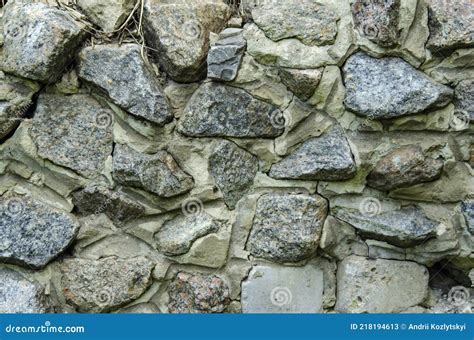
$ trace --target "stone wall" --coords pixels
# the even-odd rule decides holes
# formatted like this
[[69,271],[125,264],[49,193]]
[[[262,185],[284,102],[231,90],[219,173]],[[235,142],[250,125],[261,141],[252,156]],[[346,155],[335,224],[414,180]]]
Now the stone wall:
[[135,312],[139,313],[370,312],[471,312],[474,253],[473,157],[474,5],[468,0],[329,0],[307,1],[113,0],[41,1],[10,0],[2,9],[0,110],[0,312]]

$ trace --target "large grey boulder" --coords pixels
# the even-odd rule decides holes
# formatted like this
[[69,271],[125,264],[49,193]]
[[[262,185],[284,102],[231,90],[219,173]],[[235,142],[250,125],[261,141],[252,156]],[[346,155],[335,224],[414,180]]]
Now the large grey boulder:
[[272,137],[276,137],[282,134],[284,130],[284,126],[278,121],[282,115],[280,111],[274,106],[254,98],[244,90],[216,83],[205,83],[195,92],[188,103],[178,124],[177,129],[181,134],[194,137],[259,137],[263,138]]
[[123,185],[140,188],[158,195],[162,197],[170,197],[185,193],[194,187],[194,182],[193,178],[182,170],[171,155],[165,151],[159,151],[154,154],[149,154],[141,153],[125,145],[116,144],[113,155],[113,177],[116,182]]
[[3,26],[4,36],[2,69],[18,76],[44,82],[53,81],[60,77],[64,69],[71,60],[77,48],[86,35],[79,23],[75,21],[66,12],[42,3],[13,3],[6,5],[3,17]]
[[28,196],[8,195],[2,197],[0,201],[0,233],[2,236],[0,240],[0,262],[6,262],[34,268],[40,268],[44,266],[68,248],[68,247],[74,240],[79,230],[79,224],[74,216],[67,213],[51,207]]
[[33,108],[33,96],[40,88],[39,84],[34,82],[3,74],[0,77],[0,139],[2,139],[9,135],[19,124],[26,115],[28,111]]
[[430,36],[427,45],[428,48],[434,50],[451,49],[474,46],[474,30],[472,24],[474,21],[474,4],[469,0],[460,0],[455,3],[443,0],[427,0],[429,13],[429,22]]
[[129,44],[117,45],[113,44],[87,47],[83,49],[79,55],[79,76],[97,86],[106,93],[115,103],[134,115],[161,125],[169,122],[173,117],[167,100],[157,78],[146,65],[141,56],[141,47],[136,44]]
[[298,39],[306,45],[312,46],[319,45],[325,45],[334,43],[337,32],[337,24],[338,16],[333,10],[319,3],[311,1],[296,2],[296,1],[281,2],[272,2],[256,6],[252,11],[252,16],[254,21],[267,37],[274,41],[290,38],[294,38]]
[[77,4],[80,8],[88,17],[92,22],[102,28],[106,32],[112,32],[120,27],[131,13],[135,4],[135,0],[78,0]]
[[428,271],[425,267],[413,262],[378,259],[374,260],[356,256],[349,256],[338,265],[337,278],[337,294],[336,311],[344,313],[396,313],[422,303],[428,295],[429,289],[428,285],[429,277]]
[[208,234],[217,232],[223,223],[214,219],[208,214],[204,212],[197,214],[191,214],[187,216],[180,216],[164,223],[157,233],[154,236],[157,245],[157,249],[167,255],[179,255],[187,253],[195,240]]
[[399,23],[400,0],[376,1],[378,0],[356,0],[352,3],[351,8],[355,26],[359,32],[361,34],[370,40],[384,47],[390,47],[398,43],[399,31],[398,25]]
[[420,183],[432,181],[440,177],[443,169],[443,161],[427,157],[419,146],[409,145],[394,150],[387,155],[378,162],[373,170],[369,174],[367,178],[367,184],[372,187],[386,191],[402,187],[405,187]]
[[242,282],[242,313],[320,313],[322,308],[324,282],[323,284],[323,272],[314,265],[310,264],[303,267],[296,267],[259,265],[252,268],[246,280]]
[[287,194],[269,193],[262,196],[258,199],[251,232],[247,244],[247,249],[253,256],[277,262],[296,262],[307,258],[316,252],[321,232],[328,210],[328,202],[322,197],[317,195],[297,194]]
[[144,25],[147,42],[153,49],[152,51],[167,74],[174,80],[178,82],[193,82],[205,77],[207,55],[210,45],[209,36],[211,31],[217,33],[223,29],[230,15],[230,10],[228,6],[221,2],[205,1],[169,4],[163,2],[159,0],[146,0],[144,10]]
[[247,43],[243,37],[243,30],[238,28],[227,28],[219,34],[218,39],[214,46],[211,47],[209,51],[207,60],[208,66],[208,77],[212,79],[226,81],[231,81],[235,79],[242,60],[244,51]]
[[44,287],[35,281],[28,279],[18,272],[15,271],[8,268],[0,268],[0,313],[4,314],[23,313],[48,313],[52,311],[51,305],[49,300],[45,293]]
[[279,179],[324,180],[328,181],[349,179],[355,176],[356,170],[356,165],[353,158],[350,146],[341,129],[335,128],[319,137],[314,137],[307,140],[298,148],[280,161],[272,165],[268,176]]
[[367,213],[361,209],[357,210],[348,208],[336,207],[331,209],[331,214],[337,218],[350,224],[356,228],[362,236],[374,239],[388,242],[401,247],[409,247],[420,244],[428,239],[436,236],[436,231],[439,224],[427,217],[421,209],[415,206],[410,206],[398,210],[383,212],[375,215]]
[[32,125],[31,134],[38,149],[38,155],[59,165],[69,168],[86,177],[94,177],[102,172],[106,160],[112,153],[112,131],[113,111],[101,105],[92,97],[88,95],[77,95],[65,96],[50,94],[42,94],[39,98]]
[[279,75],[283,84],[299,98],[304,101],[308,100],[314,93],[321,79],[323,72],[323,68],[313,69],[301,69],[279,68]]
[[75,258],[64,260],[60,267],[62,276],[61,281],[62,291],[67,302],[74,306],[80,312],[88,312],[93,313],[106,312],[124,305],[136,299],[143,294],[152,282],[152,275],[153,263],[149,260],[142,256],[133,258],[125,259],[110,257],[98,260],[92,260]]
[[230,209],[234,209],[238,201],[250,190],[258,170],[258,158],[229,141],[223,140],[216,145],[209,157],[209,170],[217,186],[222,193],[226,204]]
[[179,272],[170,284],[168,288],[169,301],[168,308],[170,313],[221,313],[226,309],[230,302],[230,294],[228,286],[220,277],[213,275],[208,275],[195,273]]
[[355,54],[350,57],[343,68],[346,88],[345,107],[359,115],[376,119],[393,118],[409,114],[419,113],[431,109],[442,107],[448,104],[451,100],[453,92],[450,88],[436,82],[401,59],[392,57],[377,59],[360,52]]

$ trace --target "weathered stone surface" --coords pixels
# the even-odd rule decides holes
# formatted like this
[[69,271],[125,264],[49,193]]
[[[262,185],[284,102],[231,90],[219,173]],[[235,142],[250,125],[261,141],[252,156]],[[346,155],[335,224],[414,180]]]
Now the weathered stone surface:
[[179,82],[191,82],[196,81],[205,76],[205,67],[207,55],[209,48],[209,33],[221,31],[230,15],[230,9],[226,4],[219,2],[202,2],[171,4],[165,4],[158,0],[146,0],[143,20],[147,41],[154,49],[153,51],[163,68],[172,79]]
[[363,53],[358,53],[350,57],[343,68],[347,93],[344,102],[348,109],[360,115],[378,119],[392,118],[410,114],[420,113],[428,109],[442,107],[450,102],[453,92],[450,88],[437,83],[421,72],[415,69],[400,58],[390,58],[375,59]]
[[337,302],[335,307],[336,311],[346,313],[394,313],[419,304],[427,297],[429,276],[426,268],[413,262],[386,260],[381,259],[373,260],[356,256],[349,256],[338,265],[337,280]]
[[18,125],[32,107],[33,103],[32,99],[34,94],[39,90],[39,86],[37,83],[10,76],[1,73],[0,78],[0,139],[2,139],[9,135]]
[[229,289],[226,283],[219,277],[214,275],[194,274],[183,272],[179,272],[168,288],[169,300],[168,308],[170,313],[219,313],[224,311],[230,302],[230,298]]
[[0,242],[0,261],[10,263],[37,268],[43,267],[67,248],[75,238],[79,229],[79,224],[75,218],[69,214],[53,208],[45,204],[26,196],[9,195],[1,198],[0,209],[0,233],[2,236]]
[[327,180],[343,180],[353,178],[356,172],[356,166],[348,142],[341,129],[335,128],[320,137],[311,138],[305,141],[300,147],[277,163],[273,164],[269,173],[270,177],[281,179]]
[[294,93],[298,97],[302,100],[308,100],[314,93],[321,79],[323,72],[323,68],[317,69],[308,69],[304,70],[284,68],[280,68],[279,73],[282,83],[286,85],[288,89]]
[[94,84],[104,91],[115,103],[136,116],[143,118],[155,123],[162,125],[172,120],[173,115],[170,111],[168,102],[159,83],[157,78],[146,65],[141,56],[141,46],[134,44],[124,44],[120,46],[111,44],[87,47],[83,49],[79,55],[79,76],[84,79]]
[[470,121],[474,121],[474,79],[467,80],[460,81],[455,90],[455,97],[454,101],[455,107],[455,113],[456,117],[460,120],[460,124],[465,124],[466,128]]
[[258,158],[229,141],[224,140],[218,143],[209,157],[209,170],[217,186],[222,193],[226,204],[229,208],[234,209],[238,201],[248,192],[252,185],[258,169]]
[[242,313],[320,313],[322,308],[323,290],[323,271],[310,264],[303,267],[266,266],[260,265],[253,267],[248,277],[242,284]]
[[42,94],[39,98],[33,121],[31,132],[32,137],[38,149],[38,155],[59,165],[67,167],[86,177],[94,177],[100,173],[108,156],[112,153],[112,130],[111,125],[113,118],[113,112],[109,109],[102,106],[91,96],[85,95],[62,96],[58,95]]
[[0,313],[46,313],[51,312],[51,306],[43,287],[37,282],[27,279],[21,274],[13,270],[6,268],[0,268]]
[[355,227],[364,237],[385,241],[401,247],[408,247],[420,244],[432,237],[436,237],[436,230],[439,223],[429,219],[420,208],[414,206],[410,206],[399,210],[384,212],[375,215],[367,213],[364,214],[364,211],[347,208],[337,207],[331,209],[331,214]]
[[386,1],[370,0],[355,0],[351,7],[355,26],[360,33],[372,41],[384,47],[389,47],[397,44],[399,35],[399,30],[398,26],[399,20],[400,0],[390,0]]
[[432,181],[438,178],[441,174],[443,167],[443,161],[427,157],[419,146],[409,145],[394,150],[387,155],[378,162],[373,170],[369,174],[367,178],[367,184],[372,187],[382,190],[387,191],[401,187],[405,187],[420,183]]
[[130,14],[135,4],[135,0],[78,0],[77,4],[93,23],[99,26],[106,32],[111,32],[119,28],[124,22]]
[[227,28],[219,34],[219,40],[210,48],[207,59],[208,69],[208,77],[213,79],[227,81],[231,81],[235,79],[242,60],[244,51],[247,43],[243,37],[243,30],[239,28]]
[[257,26],[264,31],[266,36],[274,41],[277,41],[288,38],[295,38],[310,46],[333,44],[337,33],[337,23],[338,17],[336,13],[327,7],[315,2],[290,2],[273,2],[259,6],[252,10],[252,16]]
[[93,184],[73,194],[72,199],[73,204],[75,205],[79,214],[85,215],[89,215],[93,214],[97,215],[103,213],[109,217],[113,221],[120,223],[132,220],[144,214],[145,210],[143,206],[120,191],[113,191],[103,186],[95,184]]
[[119,183],[125,185],[144,189],[163,197],[170,197],[184,193],[192,189],[194,185],[193,178],[184,172],[179,166],[170,154],[165,151],[159,151],[154,154],[147,154],[141,153],[125,145],[116,144],[113,156],[113,178]]
[[243,90],[216,83],[204,83],[193,95],[184,111],[183,117],[179,121],[177,128],[179,132],[187,136],[202,137],[215,137],[219,136],[236,137],[276,137],[283,133],[283,124],[277,124],[281,114],[277,108],[272,105],[254,98]]
[[98,260],[90,260],[77,258],[64,260],[61,264],[61,274],[62,272],[61,284],[66,301],[76,307],[79,312],[105,312],[121,306],[139,297],[152,284],[151,274],[153,267],[153,263],[144,257],[137,257],[129,259],[122,259],[111,257]]
[[448,1],[442,0],[428,0],[430,36],[427,45],[428,48],[433,50],[450,49],[465,47],[470,47],[474,46],[474,29],[472,24],[474,21],[474,4],[469,0],[459,0],[454,4]]
[[58,78],[61,74],[64,68],[70,61],[76,49],[85,36],[80,25],[76,22],[65,12],[54,7],[39,3],[13,3],[6,6],[3,18],[4,36],[2,67],[4,71],[23,77],[44,82]]
[[198,214],[191,214],[188,216],[181,216],[166,222],[154,236],[159,251],[171,256],[187,253],[195,240],[208,234],[217,232],[221,226],[221,223],[205,212],[202,212]]
[[474,201],[472,200],[468,201],[462,202],[461,206],[461,210],[464,216],[466,223],[471,234],[474,234]]
[[258,200],[252,228],[247,244],[247,248],[253,256],[267,259],[278,262],[296,262],[307,258],[316,251],[320,235],[328,209],[328,205],[325,199],[316,195],[312,196],[304,194],[283,194],[271,193],[261,196]]

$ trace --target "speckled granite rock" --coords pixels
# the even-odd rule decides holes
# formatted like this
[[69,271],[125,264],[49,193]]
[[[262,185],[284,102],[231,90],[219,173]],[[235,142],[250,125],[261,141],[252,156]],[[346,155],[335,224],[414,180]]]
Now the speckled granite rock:
[[45,293],[44,287],[36,282],[26,278],[21,274],[13,270],[6,268],[0,268],[0,313],[47,313],[52,311],[51,305],[49,300]]
[[3,196],[0,201],[0,233],[2,236],[0,240],[0,262],[6,262],[34,268],[40,268],[44,266],[65,250],[74,241],[79,229],[79,224],[73,216],[67,213],[51,207],[45,204],[26,196],[8,195],[10,196]]
[[54,7],[39,3],[12,3],[5,7],[5,12],[3,18],[4,33],[3,56],[2,68],[6,71],[22,77],[45,82],[59,78],[65,66],[70,63],[76,49],[85,37],[85,32],[81,30],[80,24],[76,22],[65,12]]
[[64,96],[48,94],[42,94],[39,98],[33,121],[31,132],[32,137],[38,149],[38,155],[57,164],[71,169],[86,177],[93,177],[98,175],[102,170],[107,157],[112,154],[112,130],[113,112],[109,109],[100,105],[94,98],[88,95],[78,95]]
[[179,166],[170,154],[165,151],[159,151],[154,154],[146,154],[138,152],[131,148],[125,145],[117,144],[115,147],[113,157],[113,178],[120,184],[140,188],[156,194],[162,197],[170,197],[184,193],[192,189],[194,185],[193,178],[184,172]]
[[284,128],[282,124],[277,124],[280,113],[275,106],[254,98],[244,90],[216,83],[204,83],[194,94],[188,103],[180,120],[177,127],[178,131],[186,136],[201,137],[215,137],[219,136],[236,137],[276,137],[283,133]]
[[106,93],[115,103],[136,116],[140,117],[161,125],[169,122],[173,117],[170,111],[168,102],[159,83],[157,78],[146,65],[141,56],[141,46],[134,44],[124,44],[120,45],[101,45],[84,48],[79,55],[79,76],[97,86]]
[[357,0],[352,3],[351,8],[355,26],[360,33],[372,41],[384,47],[390,47],[397,44],[399,35],[398,25],[399,21],[400,0],[390,0],[386,1],[370,0]]
[[219,40],[210,48],[207,59],[208,69],[208,77],[212,79],[227,81],[231,81],[235,79],[242,60],[244,51],[246,46],[246,42],[244,38],[242,29],[236,28],[227,28],[219,34]]
[[306,70],[284,68],[280,68],[279,73],[282,83],[286,85],[288,89],[294,93],[298,97],[303,101],[307,100],[312,96],[316,89],[321,79],[323,72],[323,68],[315,69],[304,69]]
[[223,140],[216,145],[209,157],[209,170],[217,186],[222,193],[226,204],[230,209],[234,209],[237,203],[250,189],[252,185],[258,169],[258,158],[229,141]]
[[180,82],[193,82],[205,77],[207,55],[209,48],[209,33],[221,31],[230,15],[230,8],[222,2],[203,2],[167,4],[159,0],[146,0],[143,20],[147,41],[154,50],[152,50],[163,68],[173,80]]
[[277,41],[288,38],[295,38],[301,40],[304,44],[312,46],[317,45],[325,45],[334,43],[337,32],[337,24],[338,16],[332,9],[315,2],[290,2],[274,2],[257,6],[252,11],[252,16],[254,21],[260,29],[264,31],[266,36],[274,41]]
[[464,216],[466,223],[471,234],[474,234],[474,201],[472,200],[468,201],[462,202],[461,206],[461,210]]
[[93,23],[99,26],[106,32],[111,32],[119,28],[124,22],[130,14],[133,9],[135,4],[135,0],[78,0],[77,4]]
[[308,139],[298,148],[280,161],[272,165],[269,176],[274,178],[283,179],[325,180],[343,180],[353,178],[356,172],[356,167],[348,141],[340,129],[335,128],[321,136]]
[[120,223],[135,219],[144,214],[145,208],[140,204],[120,191],[114,191],[100,185],[92,184],[73,194],[72,201],[76,208],[78,213],[84,215],[89,215],[93,214],[97,215],[103,213],[109,217],[112,221]]
[[405,187],[420,183],[432,181],[440,177],[443,167],[443,161],[427,157],[419,146],[409,145],[394,150],[387,155],[378,162],[373,170],[369,174],[367,178],[367,185],[382,190],[387,191],[401,187]]
[[428,48],[433,50],[450,49],[465,47],[470,47],[474,46],[474,29],[472,25],[474,18],[474,4],[469,0],[458,0],[455,4],[444,0],[427,0],[429,12],[429,20],[430,36],[427,45]]
[[60,267],[62,276],[61,281],[61,285],[66,301],[72,305],[80,312],[85,312],[96,313],[109,311],[132,301],[142,295],[152,282],[151,275],[153,267],[153,263],[144,257],[138,257],[127,259],[122,259],[111,257],[98,260],[90,260],[77,258],[64,260]]
[[350,256],[343,260],[338,267],[337,278],[337,302],[335,307],[336,311],[344,313],[395,313],[419,304],[427,297],[429,276],[428,271],[425,267],[409,261],[398,261],[378,259],[374,260],[356,256]]
[[439,224],[427,217],[421,209],[415,206],[409,206],[396,211],[381,212],[373,216],[362,211],[348,208],[336,207],[331,209],[331,214],[337,218],[342,220],[354,226],[362,236],[388,242],[401,247],[409,247],[420,244],[428,239],[436,236],[436,230]]
[[304,194],[284,194],[270,193],[262,196],[258,199],[252,229],[247,244],[247,248],[252,255],[277,262],[296,262],[305,259],[316,252],[320,235],[328,210],[328,205],[325,199],[316,195],[312,196]]
[[454,101],[455,107],[455,113],[458,118],[467,125],[470,121],[474,121],[474,79],[468,79],[460,82],[455,89],[455,97]]
[[443,107],[451,101],[453,91],[448,87],[436,82],[401,59],[391,57],[379,59],[373,58],[363,53],[357,53],[350,57],[343,68],[346,88],[345,107],[359,115],[376,119],[393,118],[409,114],[419,113],[429,109]]
[[224,311],[230,303],[230,296],[227,284],[219,277],[214,275],[194,274],[184,272],[180,272],[170,284],[168,288],[169,300],[168,307],[170,313],[219,313]]
[[208,214],[204,212],[197,214],[191,214],[188,216],[181,216],[166,222],[154,236],[159,251],[171,256],[176,255],[180,255],[188,252],[195,240],[208,234],[217,232],[221,226],[221,222],[217,221]]

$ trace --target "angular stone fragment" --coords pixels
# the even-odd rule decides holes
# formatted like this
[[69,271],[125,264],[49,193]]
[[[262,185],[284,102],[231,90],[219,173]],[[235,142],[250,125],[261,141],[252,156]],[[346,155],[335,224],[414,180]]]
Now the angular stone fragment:
[[42,94],[39,98],[32,125],[31,134],[38,149],[38,155],[59,165],[67,167],[86,177],[93,177],[98,175],[103,169],[106,159],[112,152],[112,130],[113,112],[109,109],[100,105],[94,98],[88,95],[78,95],[64,96],[49,94]]
[[61,284],[66,301],[76,307],[79,312],[88,312],[92,313],[105,312],[112,310],[134,300],[144,293],[147,288],[151,285],[152,281],[151,275],[153,267],[153,263],[144,257],[138,257],[127,259],[121,259],[113,257],[110,257],[98,260],[78,259],[80,258],[68,259],[63,261],[60,268],[62,273]]
[[455,107],[455,116],[459,119],[461,123],[467,126],[469,122],[474,121],[474,79],[468,79],[460,82],[455,89],[455,97],[454,101]]
[[157,243],[157,247],[159,251],[171,256],[176,255],[180,255],[188,252],[195,240],[208,234],[217,232],[221,226],[221,222],[214,219],[208,214],[204,212],[197,214],[191,214],[188,216],[181,216],[166,222],[154,236]]
[[434,50],[447,49],[451,49],[474,46],[474,4],[469,0],[459,0],[454,3],[443,0],[427,0],[429,13],[429,22],[430,36],[427,45],[428,48]]
[[384,47],[390,47],[397,44],[399,35],[399,31],[398,26],[399,20],[400,0],[389,0],[385,1],[371,0],[355,0],[351,7],[355,26],[360,33],[372,41]]
[[260,265],[253,267],[248,277],[242,284],[242,313],[321,313],[323,294],[323,272],[312,264],[302,267],[290,267],[282,266],[278,267],[274,266]]
[[230,9],[226,4],[219,2],[202,1],[190,3],[166,4],[159,0],[146,0],[144,11],[144,25],[147,41],[151,46],[156,57],[167,74],[174,80],[178,82],[192,82],[197,81],[205,76],[207,54],[210,46],[209,37],[210,32],[220,32],[225,26],[226,22],[230,15]]
[[85,215],[95,214],[96,215],[103,213],[109,217],[112,221],[120,223],[135,219],[144,214],[145,208],[141,205],[120,191],[113,191],[101,185],[92,184],[81,190],[73,194],[72,201],[77,209],[78,213]]
[[78,0],[77,4],[93,23],[99,26],[106,32],[111,32],[119,28],[124,22],[130,14],[133,9],[135,4],[135,0]]
[[2,139],[9,135],[18,125],[28,112],[33,106],[32,96],[41,88],[37,83],[2,74],[0,77],[0,139]]
[[250,189],[252,185],[258,169],[258,158],[229,141],[221,141],[214,149],[209,158],[209,170],[217,186],[222,193],[226,204],[230,209],[234,209],[237,203]]
[[231,81],[235,79],[243,57],[243,53],[247,44],[243,36],[243,30],[235,28],[227,28],[219,34],[219,40],[210,48],[207,59],[208,67],[208,77],[213,79],[227,81]]
[[356,166],[352,154],[350,146],[341,129],[336,128],[321,136],[308,139],[298,148],[280,161],[272,165],[269,174],[270,177],[281,179],[323,180],[329,181],[334,180],[343,180],[353,178],[356,172]]
[[178,124],[177,128],[179,132],[187,136],[200,137],[216,137],[220,136],[235,137],[276,137],[283,133],[283,125],[277,121],[281,118],[281,113],[276,107],[272,105],[254,98],[249,94],[246,91],[217,83],[205,83],[195,92],[185,109],[183,115]]
[[472,200],[468,201],[462,202],[461,206],[461,210],[464,216],[466,223],[471,234],[474,234],[474,201]]
[[247,244],[247,249],[253,256],[263,258],[277,262],[296,262],[304,259],[315,253],[324,221],[327,215],[328,205],[325,199],[317,195],[312,196],[304,194],[284,194],[270,193],[262,196],[258,199],[252,229]]
[[395,313],[419,304],[426,298],[429,290],[428,286],[429,276],[428,271],[425,267],[409,261],[398,261],[378,259],[374,260],[356,256],[349,256],[338,265],[337,278],[337,302],[335,307],[336,311],[344,313]]
[[405,187],[420,183],[432,181],[440,177],[443,167],[443,161],[427,157],[419,146],[409,145],[394,150],[387,155],[378,162],[373,170],[369,174],[367,178],[367,185],[377,189],[387,191],[401,187]]
[[429,109],[443,107],[451,101],[453,91],[448,87],[436,82],[401,59],[391,57],[379,59],[373,58],[363,53],[357,53],[350,57],[343,68],[346,88],[346,96],[344,101],[346,108],[362,116],[370,117],[374,119],[382,119],[398,117],[403,115],[419,113]]
[[21,274],[13,270],[6,268],[0,268],[0,313],[7,313],[11,314],[16,313],[46,313],[51,312],[51,305],[45,293],[43,286],[36,282],[26,278]]
[[134,115],[162,125],[172,120],[172,115],[165,95],[157,78],[146,65],[141,56],[141,47],[136,44],[124,44],[119,46],[113,44],[109,45],[99,45],[84,48],[79,55],[79,76],[97,86],[102,90],[117,104]]
[[67,213],[53,208],[45,204],[26,196],[7,195],[0,199],[0,262],[4,262],[16,264],[29,267],[40,268],[44,266],[61,253],[73,242],[79,230],[79,224],[73,216]]
[[304,101],[308,100],[315,92],[316,88],[320,81],[323,73],[323,68],[315,69],[310,69],[302,70],[298,69],[280,68],[279,73],[281,80],[287,87],[291,91],[299,98]]
[[432,237],[436,237],[436,230],[439,224],[427,217],[421,209],[415,206],[409,206],[399,210],[384,212],[374,215],[359,210],[337,207],[331,209],[331,214],[337,218],[350,224],[356,228],[362,236],[388,242],[401,247],[409,247],[420,244]]
[[337,23],[338,17],[336,13],[329,8],[315,2],[301,2],[289,1],[287,2],[273,2],[255,7],[252,11],[252,17],[259,28],[264,31],[266,36],[272,40],[277,41],[288,38],[294,38],[298,39],[306,45],[311,46],[333,44],[337,33]]
[[3,16],[4,37],[3,52],[3,70],[25,78],[46,82],[59,78],[66,65],[71,61],[76,49],[85,37],[85,32],[80,24],[73,20],[65,11],[40,3],[12,3],[5,7],[5,12]]
[[170,284],[168,288],[169,300],[168,308],[170,313],[221,313],[226,309],[230,302],[230,295],[228,285],[219,277],[214,275],[194,274],[184,272],[180,272]]
[[159,151],[154,154],[146,154],[138,152],[125,145],[116,144],[113,155],[113,177],[117,183],[143,189],[156,194],[162,197],[170,197],[185,193],[194,187],[194,182],[193,178],[184,172],[179,166],[170,154],[165,151]]

